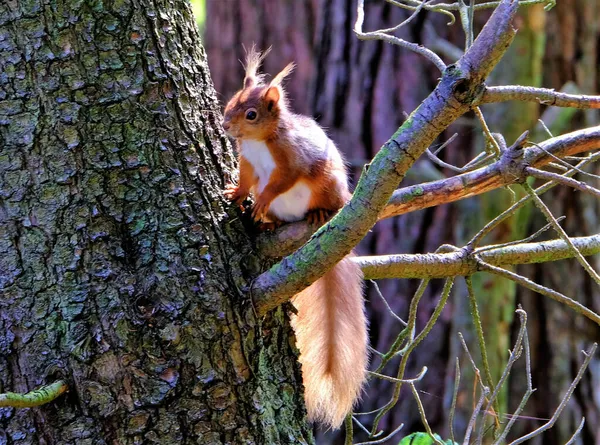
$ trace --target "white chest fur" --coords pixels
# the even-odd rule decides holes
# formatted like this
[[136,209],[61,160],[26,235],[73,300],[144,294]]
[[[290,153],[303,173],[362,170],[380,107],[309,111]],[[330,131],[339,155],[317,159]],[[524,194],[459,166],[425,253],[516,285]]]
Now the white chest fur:
[[259,179],[258,190],[259,193],[263,191],[268,182],[272,172],[275,167],[275,162],[266,144],[261,141],[248,139],[241,142],[241,153],[248,161],[253,166],[255,173]]
[[[272,202],[269,211],[273,213],[279,219],[287,222],[296,221],[303,219],[308,210],[311,197],[311,191],[307,184],[302,181],[298,181],[291,189],[275,198]],[[241,144],[241,153],[253,167],[258,179],[258,189],[256,193],[260,194],[268,184],[272,173],[276,165],[274,160],[268,148],[264,142],[255,140],[243,140]]]

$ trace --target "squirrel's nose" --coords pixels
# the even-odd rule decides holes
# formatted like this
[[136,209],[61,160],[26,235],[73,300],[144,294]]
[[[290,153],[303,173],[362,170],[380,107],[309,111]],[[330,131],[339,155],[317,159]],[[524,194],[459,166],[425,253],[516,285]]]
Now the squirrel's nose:
[[230,129],[231,125],[232,124],[228,121],[224,121],[223,123],[223,127],[227,132]]

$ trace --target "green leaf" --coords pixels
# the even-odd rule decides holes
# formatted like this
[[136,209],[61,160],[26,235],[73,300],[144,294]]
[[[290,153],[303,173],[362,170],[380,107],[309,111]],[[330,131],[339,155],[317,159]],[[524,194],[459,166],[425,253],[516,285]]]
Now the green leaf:
[[[436,442],[430,437],[428,433],[422,432],[417,432],[405,437],[400,441],[398,445],[435,445]],[[442,442],[446,445],[459,445],[455,442],[453,442],[449,439]],[[435,434],[435,436],[438,440],[442,440],[438,434]]]

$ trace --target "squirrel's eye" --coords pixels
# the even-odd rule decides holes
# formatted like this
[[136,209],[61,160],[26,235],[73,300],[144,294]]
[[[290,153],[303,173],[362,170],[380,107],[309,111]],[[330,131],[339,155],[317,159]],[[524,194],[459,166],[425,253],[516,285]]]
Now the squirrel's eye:
[[245,116],[247,120],[252,121],[256,119],[257,115],[257,113],[255,109],[251,108],[246,112],[246,116]]

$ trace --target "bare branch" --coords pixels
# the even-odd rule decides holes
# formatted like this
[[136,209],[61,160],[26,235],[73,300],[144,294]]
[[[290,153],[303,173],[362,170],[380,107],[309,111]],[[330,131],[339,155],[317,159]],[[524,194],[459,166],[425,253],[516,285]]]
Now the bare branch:
[[595,196],[600,198],[600,190],[593,187],[589,185],[584,182],[575,180],[571,178],[566,177],[563,175],[545,171],[530,167],[525,170],[527,174],[536,178],[540,179],[553,181],[569,186],[578,190],[592,194]]
[[[481,194],[514,183],[522,178],[515,178],[503,177],[501,173],[502,163],[498,161],[489,166],[467,173],[442,180],[398,189],[393,194],[388,204],[379,216],[380,219],[395,216],[430,207],[456,201]],[[562,157],[596,149],[600,146],[600,126],[574,132],[545,141],[539,145],[554,156]],[[541,150],[532,147],[524,150],[524,161],[537,168],[551,162],[552,158]]]
[[[381,419],[387,412],[393,408],[399,399],[402,382],[408,359],[411,353],[429,333],[437,321],[448,299],[454,280],[452,279],[447,279],[444,285],[440,299],[435,308],[433,313],[423,329],[414,340],[411,339],[405,348],[398,370],[396,378],[399,381],[395,383],[393,394],[387,404],[381,408],[374,420],[372,430],[372,435],[377,430],[378,424]],[[411,319],[409,316],[409,328],[411,325]]]
[[[382,40],[392,44],[397,45],[410,50],[423,56],[429,60],[443,73],[446,68],[446,66],[442,60],[432,51],[421,45],[406,41],[397,37],[385,33],[394,31],[405,24],[405,21],[396,27],[384,30],[368,32],[363,32],[362,29],[364,21],[364,0],[358,0],[357,13],[357,19],[355,24],[354,31],[360,40]],[[423,6],[422,3],[415,8],[415,12],[406,20],[411,20],[420,10]]]
[[481,269],[506,278],[536,292],[549,297],[571,308],[577,312],[583,315],[597,324],[600,325],[600,316],[582,304],[554,290],[538,284],[525,277],[501,268],[487,264],[482,261],[478,263]]
[[553,216],[550,210],[532,188],[526,183],[521,184],[525,190],[531,197],[534,203],[543,214],[561,238],[568,246],[577,260],[599,286],[600,284],[600,275],[596,272],[577,248],[572,242],[570,238]]
[[531,358],[529,342],[527,330],[525,330],[523,340],[525,352],[526,367],[527,389],[520,402],[519,405],[510,418],[510,420],[494,443],[493,445],[498,445],[502,444],[516,421],[519,417],[534,390],[532,386]]
[[597,343],[594,343],[588,352],[584,352],[585,358],[577,374],[554,413],[551,419],[546,423],[537,429],[530,433],[521,437],[518,439],[510,443],[510,445],[517,445],[533,438],[539,435],[543,432],[553,427],[554,424],[561,414],[570,399],[573,392],[581,379],[591,360],[597,348]]
[[444,445],[444,443],[434,435],[428,422],[424,407],[422,403],[417,390],[415,386],[414,382],[409,382],[413,395],[417,404],[418,410],[423,424],[427,432],[430,437],[436,444],[440,445]]
[[368,371],[369,375],[385,380],[390,381],[396,383],[414,383],[420,381],[424,377],[427,372],[428,368],[424,366],[419,374],[415,378],[411,379],[399,379],[382,374],[376,372]]
[[[522,309],[520,308],[515,311],[519,316],[520,322],[520,326],[516,340],[513,349],[510,353],[509,359],[503,370],[502,374],[491,395],[489,398],[484,412],[489,412],[489,411],[497,397],[502,387],[508,378],[514,364],[522,354],[523,346],[523,339],[525,338],[527,326],[527,313]],[[483,438],[485,421],[483,421],[480,426],[478,436],[477,443],[483,443]]]
[[577,437],[578,437],[582,430],[585,423],[585,417],[583,417],[578,427],[570,439],[565,445],[572,445],[574,444]]
[[391,433],[384,437],[378,440],[375,441],[361,442],[354,445],[374,445],[383,444],[386,442],[398,433],[404,426],[403,422],[394,430]]
[[539,88],[524,86],[496,86],[494,87],[487,87],[480,101],[481,104],[503,102],[513,100],[535,102],[550,106],[579,108],[586,109],[596,109],[600,108],[600,96],[584,95],[577,95],[558,92],[553,89]]
[[453,394],[451,406],[449,414],[449,418],[448,420],[449,424],[450,438],[453,445],[455,443],[454,428],[454,418],[455,414],[458,395],[458,391],[460,382],[460,369],[459,360],[456,356],[455,369],[455,376]]
[[[356,257],[352,260],[358,263],[367,279],[402,278],[443,278],[453,276],[468,276],[478,271],[476,261],[466,249],[461,249],[456,252],[433,254],[404,254]],[[537,263],[556,261],[573,257],[573,252],[565,242],[557,239],[549,241],[503,246],[496,249],[493,245],[482,248],[481,253],[474,251],[481,259],[487,263],[498,266]],[[575,237],[570,239],[582,254],[588,256],[600,253],[600,234],[586,237]]]

